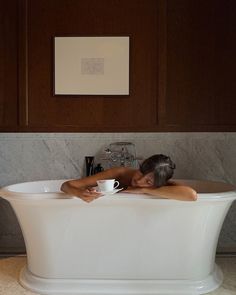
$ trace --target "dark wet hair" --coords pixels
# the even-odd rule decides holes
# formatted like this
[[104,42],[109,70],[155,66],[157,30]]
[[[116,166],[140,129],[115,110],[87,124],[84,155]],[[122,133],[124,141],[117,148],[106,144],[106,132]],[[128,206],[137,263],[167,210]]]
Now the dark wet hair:
[[153,172],[154,174],[154,184],[156,187],[160,187],[166,185],[167,181],[173,176],[176,166],[170,158],[170,157],[166,156],[162,154],[157,154],[147,158],[140,166],[140,170],[143,175]]

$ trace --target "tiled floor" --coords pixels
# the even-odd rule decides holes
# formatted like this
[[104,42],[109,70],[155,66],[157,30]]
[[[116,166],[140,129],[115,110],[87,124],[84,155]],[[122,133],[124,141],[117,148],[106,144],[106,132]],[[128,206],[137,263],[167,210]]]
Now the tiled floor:
[[[26,257],[13,257],[9,258],[0,259],[0,295],[30,295],[37,294],[26,290],[19,285],[18,281],[18,277],[20,270],[26,262]],[[236,257],[218,257],[217,260],[218,265],[220,265],[223,271],[224,275],[224,281],[221,287],[213,292],[207,294],[210,295],[236,295]]]

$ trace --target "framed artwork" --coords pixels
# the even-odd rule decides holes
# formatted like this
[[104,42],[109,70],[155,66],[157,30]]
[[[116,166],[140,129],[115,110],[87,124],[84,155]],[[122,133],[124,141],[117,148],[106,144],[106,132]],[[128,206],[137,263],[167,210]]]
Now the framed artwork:
[[54,37],[54,95],[129,95],[129,51],[130,41],[129,36],[110,36],[108,37]]

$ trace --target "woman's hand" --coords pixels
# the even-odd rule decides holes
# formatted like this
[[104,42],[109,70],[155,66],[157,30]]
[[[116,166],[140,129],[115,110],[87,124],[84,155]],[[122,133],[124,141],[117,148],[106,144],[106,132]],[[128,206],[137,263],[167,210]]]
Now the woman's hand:
[[80,198],[84,201],[89,203],[90,202],[100,197],[101,195],[102,197],[102,193],[98,192],[97,192],[95,188],[83,188],[85,189],[80,188],[82,189],[77,189],[77,193],[76,196]]
[[[67,194],[78,197],[79,198],[88,203],[96,199],[101,196],[102,196],[102,194],[96,191],[97,190],[93,187],[82,187],[84,186],[79,187],[75,186],[69,181],[62,184],[61,190]],[[73,184],[73,181],[72,182]]]

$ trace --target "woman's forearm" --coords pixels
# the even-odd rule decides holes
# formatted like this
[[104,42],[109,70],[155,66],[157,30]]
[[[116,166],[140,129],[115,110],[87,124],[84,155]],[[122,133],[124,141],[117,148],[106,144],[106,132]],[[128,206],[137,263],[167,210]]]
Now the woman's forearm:
[[66,181],[62,186],[61,189],[63,191],[74,190],[82,188],[92,187],[97,185],[97,180],[106,179],[113,179],[111,178],[119,179],[120,175],[122,174],[124,169],[123,169],[119,167],[115,168],[109,169],[91,176],[86,177],[84,178]]
[[95,191],[95,189],[90,189],[93,187],[97,186],[97,180],[106,179],[112,179],[114,178],[120,181],[121,177],[131,170],[123,167],[117,167],[115,168],[109,169],[107,170],[91,176],[79,179],[71,180],[64,182],[61,187],[61,191],[62,191],[67,194],[80,197],[96,197],[101,194]]
[[190,187],[186,186],[176,186],[172,185],[174,186],[163,186],[159,188],[143,188],[143,192],[146,194],[163,198],[167,198],[172,199],[187,201],[196,201],[197,199],[197,192]]

